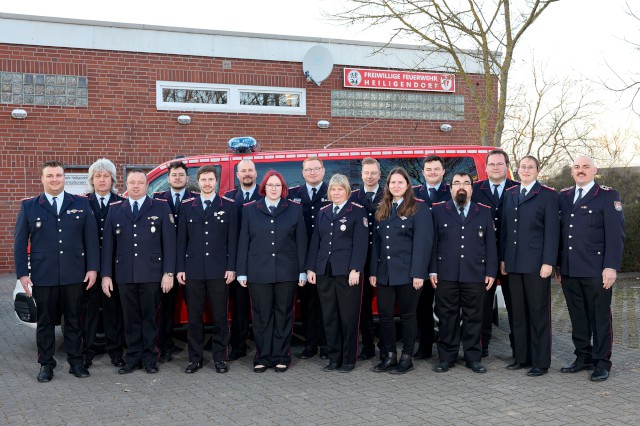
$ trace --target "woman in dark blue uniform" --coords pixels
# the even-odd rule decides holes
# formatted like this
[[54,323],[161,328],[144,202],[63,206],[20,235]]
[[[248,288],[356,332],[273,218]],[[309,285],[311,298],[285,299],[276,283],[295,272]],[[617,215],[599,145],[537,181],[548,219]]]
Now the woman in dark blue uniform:
[[[394,168],[388,175],[383,199],[376,212],[371,260],[370,284],[377,288],[377,299],[380,324],[380,336],[383,344],[385,357],[382,362],[373,368],[374,372],[389,372],[393,374],[402,374],[413,369],[412,357],[416,334],[416,310],[419,297],[428,274],[428,262],[430,258],[433,238],[433,225],[429,207],[422,200],[415,198],[408,174],[403,168]],[[393,316],[396,300],[399,304],[402,324],[403,348],[400,362],[397,361],[395,327]]]
[[265,198],[244,205],[243,209],[241,230],[238,245],[237,267],[238,281],[242,286],[248,286],[252,304],[252,317],[256,354],[254,360],[254,371],[260,373],[271,367],[277,372],[285,372],[291,364],[290,348],[293,320],[293,312],[296,284],[303,286],[306,282],[305,264],[307,248],[307,235],[301,205],[286,198],[287,194],[287,186],[281,174],[272,170],[265,175],[258,192]]
[[317,284],[322,311],[328,349],[329,363],[323,370],[327,371],[351,372],[355,367],[358,344],[358,327],[362,296],[361,272],[364,268],[368,247],[368,223],[365,207],[348,201],[351,191],[350,185],[346,176],[337,173],[331,179],[328,186],[328,195],[332,203],[322,208],[319,212],[311,241],[307,258],[307,276],[311,284]]

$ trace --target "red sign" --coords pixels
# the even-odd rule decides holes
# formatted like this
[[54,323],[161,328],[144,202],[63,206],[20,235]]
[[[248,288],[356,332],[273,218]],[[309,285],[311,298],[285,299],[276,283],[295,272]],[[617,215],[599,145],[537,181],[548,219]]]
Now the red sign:
[[455,92],[455,74],[421,72],[415,72],[391,70],[359,69],[357,68],[344,68],[344,88],[351,88],[380,89],[415,91]]

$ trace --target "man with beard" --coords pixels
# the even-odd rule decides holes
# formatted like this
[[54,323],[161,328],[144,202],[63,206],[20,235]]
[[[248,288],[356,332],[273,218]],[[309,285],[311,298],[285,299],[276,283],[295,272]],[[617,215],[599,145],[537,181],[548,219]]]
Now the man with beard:
[[466,366],[476,373],[484,373],[488,370],[481,364],[481,345],[482,313],[486,292],[493,285],[498,266],[497,251],[493,218],[489,207],[470,201],[473,192],[471,176],[463,171],[453,175],[451,187],[452,200],[434,205],[432,210],[434,222],[435,237],[429,269],[431,284],[435,290],[436,312],[439,319],[439,329],[438,352],[440,361],[433,369],[437,372],[445,372],[455,366],[461,342],[463,347]]
[[590,381],[603,381],[608,378],[611,367],[612,335],[611,308],[612,288],[621,265],[625,235],[622,205],[618,192],[610,188],[600,185],[594,180],[597,170],[591,158],[587,156],[579,156],[574,161],[571,172],[575,185],[561,191],[559,198],[561,229],[561,235],[559,264],[560,274],[556,271],[556,277],[561,281],[572,325],[572,338],[575,348],[576,361],[560,370],[564,373],[574,373],[595,368],[590,377]]
[[[247,348],[246,341],[248,337],[251,305],[249,291],[247,287],[243,287],[234,279],[229,288],[229,298],[232,304],[231,329],[231,335],[230,340],[231,350],[228,356],[229,360],[234,360],[246,356]],[[256,184],[257,178],[257,172],[254,163],[250,160],[246,159],[238,162],[236,177],[240,183],[239,187],[227,192],[225,196],[234,200],[238,211],[238,229],[241,222],[243,204],[247,203],[261,198]]]
[[[181,204],[183,200],[197,196],[197,193],[189,191],[186,187],[188,182],[187,167],[182,161],[174,161],[169,164],[167,178],[169,184],[171,188],[169,190],[154,193],[153,198],[167,201],[173,215],[176,234]],[[161,295],[161,303],[159,315],[158,334],[157,344],[160,351],[160,356],[159,361],[162,363],[172,361],[175,348],[172,336],[173,328],[176,294],[179,286],[175,280],[170,291]],[[171,271],[175,274],[176,271]]]
[[[451,192],[449,187],[443,180],[445,173],[445,164],[443,159],[436,155],[431,155],[426,157],[423,166],[423,174],[425,181],[424,185],[414,187],[414,192],[417,198],[424,200],[430,207],[435,203],[451,200]],[[432,348],[434,341],[434,327],[433,310],[434,292],[431,286],[425,285],[420,295],[417,310],[417,321],[419,336],[419,346],[414,355],[414,359],[429,359],[432,355]],[[428,262],[429,258],[424,261]]]
[[[474,183],[472,201],[486,205],[492,208],[498,244],[500,240],[500,234],[503,210],[504,195],[506,190],[519,184],[507,178],[509,167],[509,156],[502,150],[493,150],[488,152],[485,160],[488,179]],[[495,285],[487,292],[483,312],[482,339],[482,356],[486,357],[489,353],[488,349],[492,335],[493,307],[497,285]],[[513,318],[508,276],[502,274],[498,271],[497,280],[500,284],[508,315],[510,344],[513,350]]]

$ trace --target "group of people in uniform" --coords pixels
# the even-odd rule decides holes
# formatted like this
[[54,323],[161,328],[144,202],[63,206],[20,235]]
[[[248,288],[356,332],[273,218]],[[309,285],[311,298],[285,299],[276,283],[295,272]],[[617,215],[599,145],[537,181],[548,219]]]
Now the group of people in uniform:
[[[610,309],[612,288],[621,264],[624,239],[624,221],[619,193],[594,181],[597,171],[591,158],[579,155],[571,166],[575,185],[558,192],[539,183],[540,162],[530,155],[518,163],[519,182],[508,179],[509,158],[501,149],[486,154],[487,180],[475,182],[469,173],[455,170],[445,184],[445,161],[435,154],[424,159],[424,184],[413,187],[406,169],[392,168],[383,184],[379,162],[373,158],[362,159],[362,188],[352,191],[348,177],[335,173],[326,184],[323,161],[313,155],[301,163],[305,185],[289,187],[280,172],[269,170],[259,185],[255,165],[248,159],[237,164],[238,187],[222,196],[216,192],[220,176],[215,166],[203,166],[196,172],[200,194],[187,190],[187,165],[177,160],[168,165],[169,190],[149,196],[146,175],[141,169],[130,170],[126,182],[128,199],[116,195],[116,166],[106,158],[96,161],[89,169],[90,194],[79,196],[64,192],[64,166],[55,160],[42,164],[43,194],[22,201],[15,226],[14,251],[17,277],[37,305],[38,382],[47,382],[53,379],[56,320],[60,307],[64,316],[64,348],[72,375],[88,378],[100,308],[103,316],[107,352],[121,375],[143,368],[148,373],[158,373],[158,362],[171,362],[175,348],[171,337],[176,293],[182,287],[188,313],[188,375],[204,367],[204,316],[207,299],[212,320],[211,341],[213,365],[218,374],[229,371],[228,362],[246,356],[250,317],[255,345],[254,372],[286,372],[292,363],[291,344],[296,293],[300,295],[304,346],[300,359],[318,356],[328,361],[324,371],[352,372],[358,362],[376,357],[372,305],[375,287],[379,320],[379,361],[371,371],[403,374],[413,369],[413,359],[431,359],[434,340],[434,307],[438,321],[436,373],[444,373],[457,364],[461,345],[465,366],[477,374],[487,372],[481,358],[489,355],[495,287],[500,282],[507,308],[514,361],[505,368],[512,370],[528,369],[528,377],[547,374],[551,357],[550,284],[553,273],[562,284],[572,324],[576,360],[560,370],[568,374],[591,369],[591,381],[607,380],[611,366],[612,333]],[[402,346],[398,357],[394,315],[399,308]]]

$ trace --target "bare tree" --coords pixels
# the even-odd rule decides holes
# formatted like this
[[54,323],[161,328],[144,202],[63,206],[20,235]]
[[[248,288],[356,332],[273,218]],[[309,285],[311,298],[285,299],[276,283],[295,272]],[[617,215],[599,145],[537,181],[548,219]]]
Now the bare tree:
[[[348,0],[345,10],[332,17],[350,25],[365,23],[370,26],[390,25],[394,27],[390,41],[407,36],[449,55],[452,61],[449,69],[461,76],[463,82],[477,107],[482,145],[500,146],[504,124],[507,99],[509,74],[516,46],[525,32],[550,4],[559,0],[388,0]],[[471,74],[466,71],[466,60],[471,55],[481,66],[484,85],[477,85]]]

